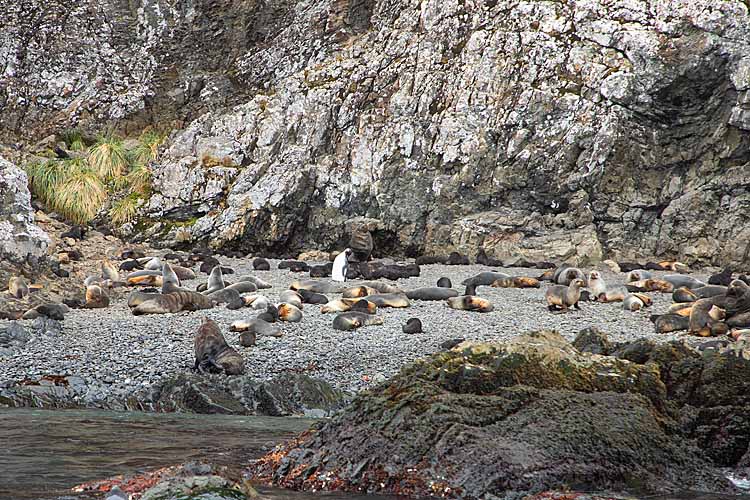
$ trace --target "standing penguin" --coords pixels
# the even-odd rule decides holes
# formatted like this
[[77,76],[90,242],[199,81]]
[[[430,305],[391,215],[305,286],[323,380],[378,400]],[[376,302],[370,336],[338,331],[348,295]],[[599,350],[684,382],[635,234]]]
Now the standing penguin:
[[352,250],[349,248],[347,248],[336,257],[333,264],[332,275],[332,281],[345,282],[348,270],[348,257],[352,254]]

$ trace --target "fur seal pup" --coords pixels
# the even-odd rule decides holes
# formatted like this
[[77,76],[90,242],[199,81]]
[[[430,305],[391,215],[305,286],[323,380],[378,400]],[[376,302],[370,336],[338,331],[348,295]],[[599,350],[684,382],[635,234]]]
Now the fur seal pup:
[[408,299],[415,300],[432,301],[445,300],[452,297],[456,297],[459,295],[458,291],[451,288],[433,287],[424,287],[405,292]]
[[[240,294],[237,290],[229,288],[225,288],[206,294],[205,296],[212,300],[216,304],[226,304],[226,308],[230,310],[236,310],[244,307],[244,302]],[[189,292],[193,294],[198,292]]]
[[83,307],[88,309],[105,308],[109,306],[110,302],[109,298],[101,287],[97,285],[89,285],[86,289],[85,298],[85,302]]
[[384,294],[371,295],[361,298],[373,303],[378,307],[405,308],[411,306],[408,297],[402,293],[388,293]]
[[22,299],[29,294],[29,288],[26,282],[23,277],[11,277],[9,281],[8,290],[12,298]]
[[605,295],[607,290],[607,285],[605,281],[602,277],[600,272],[596,271],[590,271],[588,279],[587,287],[593,296],[594,300],[598,300],[600,296]]
[[120,281],[120,277],[118,269],[107,259],[106,259],[101,262],[101,275],[104,280],[108,280],[115,283]]
[[662,279],[672,284],[675,288],[684,287],[691,289],[699,288],[707,285],[705,283],[690,276],[679,274],[668,274],[664,275]]
[[126,278],[127,285],[153,286],[160,287],[162,286],[162,274],[161,270],[157,271],[149,270],[140,270],[129,274]]
[[378,293],[403,293],[403,290],[399,287],[382,282],[376,281],[365,281],[361,282],[359,286],[362,286],[377,290]]
[[633,294],[629,294],[623,301],[623,309],[630,311],[638,311],[643,308],[651,306],[653,302],[651,298],[643,294],[639,293],[635,293]]
[[511,277],[503,279],[495,280],[490,286],[497,288],[540,288],[540,283],[537,279],[529,277],[518,276],[516,277]]
[[294,260],[284,260],[277,265],[278,269],[287,269],[291,272],[309,272],[309,265],[305,262]]
[[209,309],[214,306],[214,302],[209,298],[197,292],[187,291],[180,291],[166,294],[160,294],[156,297],[142,302],[132,309],[132,315],[176,313],[183,311],[191,311]]
[[132,260],[127,260],[120,263],[119,268],[122,271],[130,272],[136,270],[142,269],[142,265],[139,264],[138,261],[131,259]]
[[580,309],[578,303],[580,299],[580,288],[584,286],[584,280],[576,278],[572,280],[568,286],[560,285],[554,285],[548,288],[545,292],[545,297],[550,311],[554,311],[558,308],[564,312],[570,307],[574,307]]
[[302,319],[302,312],[299,308],[292,304],[288,303],[280,303],[278,307],[279,320],[287,322],[300,322]]
[[494,281],[509,278],[511,277],[508,274],[499,272],[485,271],[473,276],[463,280],[461,284],[466,286],[470,285],[479,286],[487,286],[491,285]]
[[654,322],[656,333],[670,333],[676,331],[687,330],[689,326],[689,317],[675,314],[666,314],[662,315],[651,316]]
[[419,266],[423,265],[442,264],[446,264],[448,257],[446,256],[436,256],[428,255],[426,256],[420,256],[415,259],[415,263]]
[[350,311],[338,314],[333,320],[333,328],[337,330],[346,331],[350,331],[364,326],[373,325],[382,325],[384,321],[382,317],[377,316],[357,311]]
[[422,325],[421,321],[417,318],[408,319],[406,324],[402,326],[402,332],[409,334],[415,334],[423,332]]
[[210,273],[212,269],[218,266],[221,267],[220,262],[217,258],[210,256],[204,256],[199,267],[199,272],[206,274]]
[[252,263],[253,267],[254,270],[263,271],[269,271],[270,269],[270,265],[269,261],[264,258],[259,257],[254,259]]
[[300,280],[292,282],[289,288],[292,290],[298,291],[304,289],[312,292],[325,294],[340,293],[346,288],[344,286],[337,283],[332,283],[314,280]]
[[439,278],[436,285],[437,287],[446,288],[452,288],[452,283],[450,279],[446,277],[442,277],[440,278]]
[[239,375],[245,372],[244,360],[236,350],[229,346],[222,334],[217,323],[204,317],[202,323],[194,339],[194,349],[195,359],[194,370],[204,372],[219,373],[223,372],[228,375]]
[[265,311],[270,303],[266,297],[262,295],[251,295],[242,297],[245,306],[250,307],[255,310],[261,310]]
[[245,331],[240,334],[239,338],[239,342],[242,347],[254,347],[257,343],[257,333],[250,331]]
[[341,312],[345,312],[354,309],[355,306],[359,305],[362,312],[366,312],[370,314],[375,314],[377,310],[377,305],[370,301],[358,298],[341,298],[343,299],[332,300],[321,306],[320,313]]
[[503,263],[500,260],[488,257],[484,249],[485,248],[480,248],[475,259],[476,264],[492,267],[503,267]]
[[297,292],[302,299],[302,302],[308,304],[324,304],[328,302],[328,298],[324,295],[309,291],[310,290],[298,290]]
[[238,282],[250,282],[254,284],[258,289],[268,289],[273,288],[271,284],[259,278],[252,276],[243,276],[238,279]]
[[648,279],[627,283],[623,286],[630,292],[651,292],[672,293],[675,287],[670,283],[666,281],[657,279]]
[[553,281],[559,285],[568,286],[573,280],[578,279],[584,282],[585,287],[586,279],[585,275],[580,269],[573,267],[559,268],[559,274],[556,270],[557,275],[553,275]]
[[279,301],[283,303],[287,303],[293,305],[299,309],[303,309],[303,299],[301,295],[297,292],[292,290],[285,290],[280,293],[279,297]]
[[709,277],[708,284],[710,285],[714,285],[729,286],[732,280],[732,271],[730,267],[725,267],[720,273],[714,274]]
[[465,295],[461,296],[453,297],[447,299],[446,302],[447,306],[453,309],[460,310],[480,312],[481,313],[490,312],[494,310],[494,306],[486,299],[471,295]]
[[[333,263],[330,262],[325,264],[319,265],[314,265],[310,266],[309,275],[311,278],[315,278],[330,277],[333,271]],[[347,278],[349,278],[348,271],[347,269]]]
[[704,337],[712,336],[715,329],[713,328],[714,324],[721,322],[726,318],[726,312],[722,309],[716,306],[711,299],[699,299],[694,304],[691,310],[689,318],[689,325],[688,329],[689,333],[698,335]]

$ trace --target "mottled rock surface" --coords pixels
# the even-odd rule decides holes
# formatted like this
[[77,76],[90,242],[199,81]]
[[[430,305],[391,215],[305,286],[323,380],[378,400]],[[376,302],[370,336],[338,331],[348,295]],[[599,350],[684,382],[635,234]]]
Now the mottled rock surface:
[[616,357],[581,352],[552,331],[522,335],[504,344],[465,343],[404,368],[401,373],[376,388],[359,394],[346,411],[271,453],[251,467],[257,478],[274,484],[303,489],[327,489],[472,498],[496,497],[514,499],[551,489],[667,491],[690,489],[723,494],[733,489],[718,467],[736,467],[748,449],[746,372],[750,367],[748,346],[743,343],[702,355],[682,342],[660,344],[644,341],[619,346]]
[[[154,194],[144,214],[161,227],[148,235],[154,240],[209,241],[212,245],[273,252],[343,248],[350,220],[363,217],[373,221],[376,254],[444,254],[453,250],[474,255],[481,245],[490,257],[565,260],[580,264],[606,257],[629,260],[653,256],[676,257],[690,264],[748,264],[750,229],[745,222],[750,202],[750,23],[746,1],[683,0],[611,2],[600,0],[561,2],[515,1],[308,0],[184,3],[176,0],[88,1],[76,7],[59,1],[4,1],[7,21],[0,31],[0,102],[6,107],[0,121],[5,140],[26,142],[75,123],[94,130],[115,122],[125,132],[155,122],[176,128],[163,159],[154,168]],[[183,221],[179,234],[163,221]]]

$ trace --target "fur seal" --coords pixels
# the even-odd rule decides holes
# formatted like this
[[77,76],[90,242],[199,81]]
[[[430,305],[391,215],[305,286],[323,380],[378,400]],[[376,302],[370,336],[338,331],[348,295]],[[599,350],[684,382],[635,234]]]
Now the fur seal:
[[495,280],[490,286],[497,288],[540,288],[540,283],[537,279],[529,277],[518,276],[516,277],[511,277],[503,279]]
[[298,292],[291,290],[285,290],[280,293],[279,297],[279,301],[283,303],[287,303],[293,305],[299,309],[303,309],[303,301],[302,297]]
[[343,299],[332,300],[321,306],[320,313],[341,312],[345,312],[351,310],[353,310],[356,305],[361,305],[362,309],[362,312],[366,312],[369,314],[374,314],[377,310],[377,305],[370,301],[358,298],[341,298]]
[[378,307],[383,307],[402,308],[409,307],[410,303],[407,296],[402,293],[388,293],[384,294],[371,295],[361,298],[373,303]]
[[[237,290],[229,288],[225,288],[206,294],[207,297],[217,304],[226,304],[226,308],[230,310],[236,310],[244,307],[244,302],[240,294]],[[191,293],[198,293],[196,292],[188,292]]]
[[107,258],[101,262],[101,275],[104,280],[108,280],[114,283],[120,281],[120,278],[118,270]]
[[29,294],[29,288],[25,280],[21,277],[11,277],[9,281],[8,289],[10,294],[12,298],[22,299]]
[[548,288],[545,293],[545,297],[550,311],[554,311],[558,308],[565,312],[570,306],[580,309],[578,303],[580,299],[580,288],[584,286],[584,280],[577,278],[572,280],[568,286],[560,285],[554,285]]
[[270,269],[270,265],[269,261],[264,258],[259,257],[254,259],[252,263],[253,267],[254,270],[263,271],[269,271]]
[[292,283],[289,288],[296,291],[303,289],[318,293],[340,293],[345,289],[343,285],[336,283],[332,283],[314,280],[299,280]]
[[348,259],[352,252],[351,248],[346,248],[344,251],[337,255],[333,262],[332,275],[332,280],[338,282],[345,282],[347,279],[347,275],[349,264]]
[[480,248],[475,259],[476,264],[483,265],[491,267],[504,267],[502,261],[492,258],[488,257],[484,249],[485,248]]
[[211,271],[208,280],[206,290],[202,293],[208,294],[226,287],[223,277],[223,272],[221,266],[215,266]]
[[668,314],[677,314],[683,316],[689,317],[691,311],[693,306],[693,302],[689,302],[687,303],[675,303],[670,306],[668,310]]
[[85,299],[85,303],[83,307],[88,309],[105,308],[109,306],[110,302],[109,298],[100,286],[96,285],[90,285],[86,288]]
[[229,346],[221,332],[217,323],[204,317],[202,323],[194,339],[194,348],[195,360],[194,369],[201,372],[219,373],[223,372],[229,375],[239,375],[244,373],[245,368],[243,359],[237,351]]
[[424,265],[441,264],[445,264],[449,258],[446,256],[435,256],[429,255],[427,256],[421,256],[415,259],[415,263],[419,266]]
[[362,286],[377,290],[378,293],[403,293],[403,290],[399,287],[382,282],[376,281],[365,281],[361,282],[359,286]]
[[22,315],[21,319],[35,319],[39,317],[45,317],[59,321],[64,321],[64,315],[70,310],[69,307],[63,304],[51,303],[44,303],[28,310]]
[[259,278],[252,276],[244,276],[240,278],[239,277],[238,282],[250,282],[254,284],[258,289],[268,289],[273,288],[271,284]]
[[171,267],[173,271],[180,281],[184,281],[196,279],[196,274],[192,269],[176,264],[172,264]]
[[252,347],[256,345],[257,341],[257,333],[250,331],[245,331],[240,334],[239,338],[239,342],[242,347]]
[[131,285],[152,286],[161,287],[163,283],[162,280],[162,274],[161,270],[157,271],[149,270],[140,270],[129,274],[126,279],[127,284]]
[[365,224],[360,224],[355,227],[352,230],[348,247],[352,249],[352,257],[354,262],[366,262],[370,259],[374,246],[373,237]]
[[209,309],[214,306],[214,302],[209,298],[197,292],[187,291],[179,291],[166,294],[160,294],[156,297],[142,302],[132,309],[132,315],[176,313],[183,311],[191,311]]
[[143,251],[136,249],[125,249],[120,255],[120,260],[128,260],[130,259],[135,260],[140,259],[145,257],[145,253]]
[[681,287],[674,290],[672,294],[672,300],[677,303],[689,303],[694,302],[699,299],[698,295],[689,289],[684,287]]
[[209,274],[212,269],[217,266],[220,266],[220,262],[217,258],[210,256],[202,256],[201,261],[199,268],[199,272],[206,274]]
[[432,301],[445,300],[452,297],[456,297],[459,295],[458,291],[451,288],[433,287],[425,287],[412,290],[406,292],[407,298],[414,300]]
[[157,271],[161,271],[163,265],[161,261],[158,257],[153,257],[148,260],[144,265],[144,269],[146,270]]
[[[325,264],[319,265],[314,265],[310,266],[309,275],[311,278],[315,278],[330,277],[333,271],[333,263],[330,262]],[[347,269],[347,278],[349,278],[348,271]]]
[[675,314],[665,314],[661,315],[653,316],[652,319],[654,322],[656,333],[668,333],[683,330],[687,330],[689,326],[689,317]]
[[646,279],[638,281],[627,283],[623,286],[630,292],[653,292],[670,293],[674,291],[674,286],[670,283],[666,281],[657,279]]
[[235,290],[239,293],[252,293],[258,291],[258,287],[253,282],[249,281],[240,281],[229,285],[225,287],[226,289]]
[[279,312],[277,307],[273,304],[269,304],[264,312],[258,315],[257,318],[265,321],[269,323],[275,323],[279,318]]
[[265,311],[270,303],[266,297],[262,295],[251,295],[249,296],[245,296],[242,298],[245,306],[250,307],[255,310],[261,310]]
[[585,287],[586,279],[585,275],[580,269],[573,267],[563,267],[555,271],[555,274],[553,274],[553,281],[559,285],[568,286],[574,279],[579,279],[583,282]]
[[278,305],[278,309],[279,319],[286,322],[300,322],[302,319],[302,312],[299,308],[292,304],[288,303],[282,303]]
[[278,327],[268,322],[258,318],[256,318],[249,321],[237,321],[232,324],[235,328],[243,328],[234,331],[251,332],[259,336],[265,336],[277,338],[283,336],[282,330]]
[[691,289],[699,288],[707,285],[705,283],[690,276],[679,274],[668,274],[664,275],[662,279],[672,284],[675,288],[684,287]]
[[142,267],[138,262],[138,261],[131,259],[132,260],[127,260],[120,263],[119,268],[122,271],[130,272],[130,271],[142,269]]
[[384,321],[382,317],[372,315],[357,311],[351,311],[338,314],[333,320],[333,329],[344,331],[349,331],[368,325],[382,325]]
[[709,277],[708,284],[710,285],[714,285],[729,286],[732,280],[732,269],[728,267],[723,269],[720,273],[714,274]]
[[447,299],[446,302],[447,306],[453,309],[479,312],[482,313],[494,311],[494,306],[486,299],[477,296],[469,295],[464,295],[462,296],[452,297]]
[[436,285],[437,287],[446,288],[452,288],[452,283],[450,279],[446,277],[442,277],[440,278],[439,278]]
[[402,326],[402,331],[405,333],[410,334],[423,333],[422,325],[421,321],[417,318],[408,319],[406,324]]
[[494,281],[509,278],[511,277],[507,274],[498,272],[486,271],[470,277],[463,280],[461,284],[466,286],[470,285],[479,286],[487,286],[491,285]]
[[716,306],[711,299],[699,299],[694,304],[691,310],[689,318],[689,325],[688,329],[689,333],[695,334],[704,337],[712,336],[714,331],[720,330],[721,327],[714,327],[715,324],[723,321],[726,317],[726,312],[722,309]]
[[324,304],[328,302],[328,298],[324,295],[309,291],[310,290],[298,290],[297,292],[302,299],[302,303],[313,304]]
[[733,315],[726,321],[727,325],[734,328],[745,328],[750,327],[750,312],[745,312],[747,313],[742,313]]
[[643,294],[639,293],[635,293],[633,294],[629,294],[623,301],[623,309],[630,311],[638,311],[643,308],[651,306],[653,302],[651,298]]
[[447,260],[446,265],[470,265],[470,261],[468,256],[459,253],[454,251],[450,253]]
[[164,263],[162,270],[162,292],[166,293],[163,288],[169,284],[171,284],[179,288],[181,285],[180,280],[169,263]]
[[127,304],[131,309],[148,300],[155,299],[163,294],[157,293],[148,293],[140,291],[134,291],[129,294]]
[[605,293],[600,295],[597,300],[604,303],[621,302],[625,300],[629,293],[628,290],[623,287],[617,287],[615,288],[608,288]]
[[675,272],[682,274],[688,273],[689,269],[687,265],[678,261],[674,261],[664,260],[666,261],[661,261],[656,264],[663,270]]
[[409,264],[403,265],[393,264],[377,266],[377,263],[361,263],[358,268],[365,279],[372,280],[376,280],[382,278],[388,279],[394,281],[411,277],[417,277],[421,275],[421,270],[417,264]]
[[309,272],[309,265],[305,262],[294,260],[284,260],[277,265],[278,269],[287,269],[291,272]]
[[587,287],[596,301],[602,295],[606,296],[607,286],[606,282],[602,277],[600,272],[596,271],[590,271],[588,279]]

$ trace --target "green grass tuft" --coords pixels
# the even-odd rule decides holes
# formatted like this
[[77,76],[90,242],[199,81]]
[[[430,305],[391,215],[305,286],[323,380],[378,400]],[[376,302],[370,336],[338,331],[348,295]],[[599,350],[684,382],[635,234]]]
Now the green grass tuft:
[[130,195],[113,203],[109,211],[109,214],[112,224],[117,225],[121,225],[132,221],[135,219],[140,201],[140,197],[136,195]]

